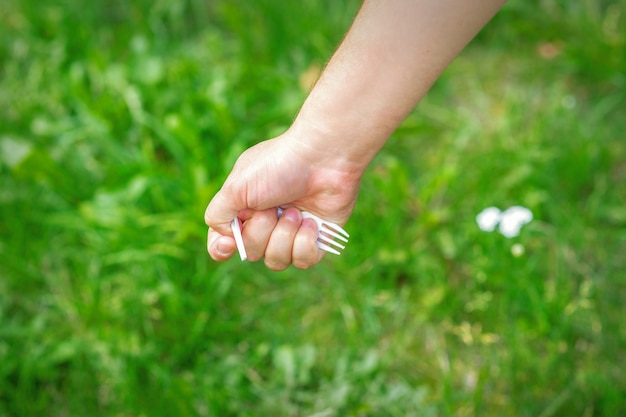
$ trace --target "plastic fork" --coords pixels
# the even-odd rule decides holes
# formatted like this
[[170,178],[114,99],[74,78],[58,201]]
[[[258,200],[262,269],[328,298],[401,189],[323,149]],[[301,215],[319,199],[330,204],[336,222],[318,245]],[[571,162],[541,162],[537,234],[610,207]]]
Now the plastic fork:
[[[316,222],[318,229],[317,245],[319,249],[337,255],[341,254],[340,250],[345,249],[345,245],[334,239],[347,243],[350,235],[343,228],[336,224],[323,219],[309,212],[303,211],[301,214],[303,219],[311,219]],[[243,242],[239,220],[237,217],[232,220],[231,226],[238,250],[242,261],[246,260],[247,256]],[[277,216],[280,217],[285,209],[277,208]]]

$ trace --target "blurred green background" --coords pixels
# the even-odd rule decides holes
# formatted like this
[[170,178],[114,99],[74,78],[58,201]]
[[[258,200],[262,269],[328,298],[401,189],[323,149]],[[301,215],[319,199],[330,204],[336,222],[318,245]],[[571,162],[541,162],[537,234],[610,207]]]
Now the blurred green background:
[[[213,263],[205,253],[204,209],[242,150],[287,128],[306,95],[306,85],[330,56],[359,8],[359,1],[121,0],[3,0],[0,4],[0,410],[2,416],[599,416],[626,416],[626,57],[626,1],[587,0],[510,2],[456,60],[383,149],[366,174],[358,206],[346,227],[353,236],[342,257],[327,256],[314,270],[273,273],[259,263]],[[474,216],[490,205],[529,207],[536,217],[515,239],[478,230]]]

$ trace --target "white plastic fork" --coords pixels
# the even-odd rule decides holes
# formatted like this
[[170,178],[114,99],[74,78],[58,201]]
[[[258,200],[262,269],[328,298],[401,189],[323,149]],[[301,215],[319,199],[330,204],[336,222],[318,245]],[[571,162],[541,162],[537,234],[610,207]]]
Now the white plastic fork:
[[[304,211],[300,213],[304,219],[311,219],[315,221],[318,228],[318,233],[317,244],[318,248],[327,252],[337,255],[342,255],[339,251],[345,249],[345,245],[336,241],[335,238],[347,244],[350,235],[343,228],[336,224],[323,219],[309,212]],[[247,256],[244,245],[238,217],[232,220],[231,226],[238,250],[242,261],[246,260]],[[277,216],[280,217],[285,209],[277,208]],[[336,246],[331,248],[331,245]]]

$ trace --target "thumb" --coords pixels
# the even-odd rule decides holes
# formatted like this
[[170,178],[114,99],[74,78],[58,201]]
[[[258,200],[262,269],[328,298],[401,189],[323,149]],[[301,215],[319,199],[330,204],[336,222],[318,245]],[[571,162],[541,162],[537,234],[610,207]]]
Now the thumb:
[[234,199],[227,198],[223,190],[220,190],[211,201],[205,211],[204,218],[206,225],[223,235],[233,236],[232,235],[230,224],[234,218],[238,216],[239,211],[246,207],[238,207],[233,204]]

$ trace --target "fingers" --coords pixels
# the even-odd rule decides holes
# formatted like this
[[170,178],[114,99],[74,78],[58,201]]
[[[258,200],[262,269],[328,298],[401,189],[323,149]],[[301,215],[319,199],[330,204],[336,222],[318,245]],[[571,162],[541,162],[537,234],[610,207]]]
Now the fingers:
[[244,221],[244,226],[242,234],[249,262],[255,262],[264,257],[269,240],[272,233],[278,222],[276,208],[259,211],[254,211],[250,210],[240,213],[240,219]]
[[283,213],[280,218],[269,239],[265,253],[265,265],[270,269],[276,271],[281,271],[287,268],[292,263],[292,251],[295,238],[302,222],[302,218],[299,210],[294,208],[288,208]]
[[323,252],[318,249],[317,244],[318,229],[316,223],[311,219],[304,219],[296,235],[293,246],[292,255],[292,262],[295,267],[301,269],[307,269],[315,265],[321,260]]
[[[266,266],[270,269],[276,271],[281,271],[293,264],[296,268],[305,269],[312,267],[321,260],[324,253],[317,248],[317,240],[318,232],[316,223],[311,219],[303,219],[299,210],[295,208],[289,208],[284,211],[280,218],[277,217],[276,208],[260,211],[246,210],[239,213],[239,217],[243,222],[242,236],[249,261],[254,262],[264,258]],[[235,240],[230,236],[223,235],[214,228],[209,228],[207,246],[210,256],[216,261],[225,261],[231,258],[237,251]]]
[[233,200],[224,195],[227,193],[223,190],[220,190],[211,201],[205,210],[204,219],[206,224],[210,227],[214,229],[222,235],[232,236],[232,233],[230,229],[230,222],[238,215],[239,210],[232,208],[237,206],[228,203]]
[[211,227],[208,232],[207,243],[207,249],[210,256],[216,261],[222,262],[231,258],[237,251],[235,240],[229,236],[223,236]]

